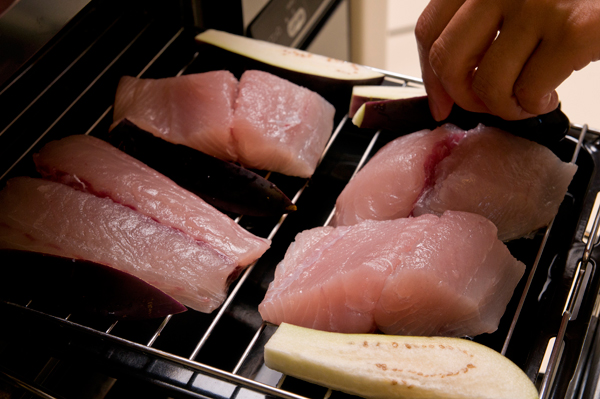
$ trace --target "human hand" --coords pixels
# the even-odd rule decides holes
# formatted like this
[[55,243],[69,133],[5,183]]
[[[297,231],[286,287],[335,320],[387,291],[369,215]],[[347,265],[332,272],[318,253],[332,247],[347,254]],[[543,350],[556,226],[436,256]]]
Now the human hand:
[[431,0],[419,18],[415,31],[418,45],[423,79],[428,95],[432,114],[439,122],[448,116],[454,103],[469,111],[491,113],[508,120],[522,119],[552,111],[558,106],[558,96],[555,89],[574,71],[581,69],[591,62],[600,59],[600,0]]

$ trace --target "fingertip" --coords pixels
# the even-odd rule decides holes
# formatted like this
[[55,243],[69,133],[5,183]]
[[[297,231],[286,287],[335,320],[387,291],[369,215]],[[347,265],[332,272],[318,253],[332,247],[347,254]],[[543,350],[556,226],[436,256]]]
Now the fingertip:
[[531,115],[533,116],[545,114],[551,112],[557,108],[559,103],[558,93],[554,90],[541,96],[534,96],[533,93],[529,93],[525,90],[515,90],[514,96],[518,106],[521,110],[521,115]]
[[429,102],[431,113],[436,122],[440,122],[448,118],[450,114],[452,109],[453,103],[452,101],[448,102],[449,101],[437,101],[430,97],[429,98]]
[[558,94],[555,90],[551,92],[544,95],[536,101],[537,100],[528,100],[522,99],[517,96],[520,105],[524,111],[535,115],[539,115],[548,113],[554,110],[558,107],[559,101]]

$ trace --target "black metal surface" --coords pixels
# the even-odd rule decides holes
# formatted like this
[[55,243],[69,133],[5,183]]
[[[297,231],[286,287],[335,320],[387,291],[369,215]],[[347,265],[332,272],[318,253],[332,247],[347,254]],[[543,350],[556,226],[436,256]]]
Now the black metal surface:
[[[275,267],[298,232],[327,223],[336,199],[359,165],[396,136],[392,133],[358,129],[338,111],[335,136],[313,177],[309,180],[273,174],[268,177],[288,196],[295,199],[298,211],[283,217],[240,217],[239,224],[259,236],[272,238],[272,248],[232,285],[226,304],[209,315],[191,310],[165,319],[142,321],[120,321],[116,324],[47,306],[43,301],[0,302],[0,371],[41,386],[56,395],[67,398],[86,397],[92,388],[108,399],[141,396],[151,398],[182,397],[325,397],[329,392],[324,388],[288,377],[280,381],[280,374],[264,368],[261,349],[276,328],[263,323],[257,309],[273,276]],[[124,75],[158,78],[207,69],[212,61],[195,52],[195,29],[182,12],[188,5],[166,1],[95,1],[26,72],[0,92],[0,186],[13,176],[36,175],[31,156],[46,143],[72,134],[89,134],[105,139],[112,119],[112,104],[118,79]],[[474,338],[498,351],[502,351],[539,384],[542,377],[538,372],[550,337],[556,336],[583,246],[581,242],[596,192],[600,188],[597,132],[588,133],[576,163],[580,166],[538,260],[538,251],[544,240],[544,230],[531,239],[511,241],[509,250],[530,269],[538,263],[510,341],[506,342],[526,281],[521,281],[497,332]],[[600,284],[598,273],[592,273],[578,317],[568,324],[565,348],[550,397],[562,398],[576,363]],[[573,126],[567,137],[551,147],[566,162],[572,158],[581,129]],[[18,267],[1,259],[1,267]],[[333,391],[331,398],[350,397]]]

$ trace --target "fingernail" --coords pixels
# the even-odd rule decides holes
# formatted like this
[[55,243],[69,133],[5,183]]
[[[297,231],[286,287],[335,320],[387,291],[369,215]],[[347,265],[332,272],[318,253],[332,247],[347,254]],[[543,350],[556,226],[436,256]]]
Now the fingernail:
[[553,91],[544,96],[540,101],[540,105],[543,110],[544,113],[550,112],[557,108],[559,103],[558,94],[554,91]]
[[435,101],[430,98],[429,104],[431,113],[436,122],[440,122],[444,120],[449,116],[450,110],[451,109],[446,109],[442,108],[439,103]]
[[540,107],[544,109],[545,109],[549,106],[552,99],[552,93],[549,93],[547,94],[541,98],[540,103]]
[[440,121],[440,110],[438,104],[434,101],[433,101],[430,96],[429,101],[429,105],[431,113],[434,119],[438,122]]

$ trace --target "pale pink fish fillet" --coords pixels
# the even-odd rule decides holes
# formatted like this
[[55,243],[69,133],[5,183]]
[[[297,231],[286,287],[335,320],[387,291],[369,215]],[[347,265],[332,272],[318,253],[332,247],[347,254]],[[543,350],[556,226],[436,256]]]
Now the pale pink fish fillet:
[[234,112],[233,132],[239,162],[248,167],[273,171],[293,176],[310,177],[314,172],[321,155],[332,132],[335,108],[318,94],[284,79],[265,72],[252,70],[244,72],[240,80],[239,89]]
[[18,177],[10,180],[0,194],[0,248],[26,250],[88,260],[110,266],[132,274],[157,287],[189,307],[202,312],[210,312],[219,306],[225,298],[229,282],[239,273],[240,268],[235,262],[213,250],[209,245],[195,240],[182,232],[159,223],[125,206],[118,204],[107,198],[100,198],[59,183],[26,177]]
[[349,333],[366,333],[378,329],[388,332],[408,331],[413,334],[436,333],[453,336],[473,335],[494,331],[526,266],[512,257],[505,245],[497,239],[495,225],[479,215],[448,211],[443,217],[428,215],[384,221],[366,221],[350,226],[313,228],[300,233],[288,249],[283,260],[277,267],[275,277],[259,307],[259,311],[264,320],[276,324],[283,322],[322,330]]
[[375,331],[374,311],[386,280],[393,271],[399,253],[410,250],[419,238],[423,227],[438,221],[434,215],[417,219],[400,219],[396,221],[381,222],[369,221],[349,227],[321,227],[301,232],[288,249],[283,260],[277,267],[274,280],[270,285],[265,297],[258,309],[264,320],[277,324],[284,322],[322,330],[353,333]]
[[45,177],[101,197],[107,197],[118,203],[131,208],[161,223],[184,232],[196,240],[204,242],[220,253],[242,266],[247,266],[261,256],[270,247],[270,241],[254,235],[237,224],[229,217],[216,209],[194,194],[182,188],[168,178],[104,141],[87,135],[73,135],[60,140],[48,143],[39,153],[34,155],[34,160],[39,172]]
[[525,270],[525,265],[515,259],[504,244],[498,239],[495,226],[488,220],[480,215],[464,212],[446,211],[436,225],[426,228],[423,238],[413,250],[402,255],[394,271],[386,281],[375,314],[375,320],[380,330],[389,334],[405,335],[446,336],[472,336],[495,331],[510,299]]
[[425,191],[415,206],[414,214],[432,213],[440,214],[449,209],[477,213],[483,215],[496,224],[499,238],[505,241],[525,236],[549,224],[557,213],[577,168],[576,164],[563,162],[551,151],[546,147],[495,128],[480,126],[467,132],[466,138],[445,158],[437,165],[433,183],[430,189]]
[[238,81],[230,71],[212,71],[208,72],[158,79],[140,79],[126,76],[121,78],[117,90],[114,104],[113,127],[124,119],[128,119],[142,129],[175,144],[182,144],[225,160],[235,161],[237,157],[232,141],[231,130],[233,118],[233,108],[237,92]]
[[387,220],[410,216],[415,203],[431,179],[436,164],[451,152],[464,136],[465,132],[451,125],[446,125],[433,131],[424,130],[401,137],[388,143],[377,152],[346,186],[337,199],[335,213],[331,225],[351,225],[366,220]]
[[403,136],[385,145],[357,174],[346,186],[336,201],[336,209],[332,225],[350,225],[366,219],[384,220],[430,213],[440,215],[447,210],[467,211],[482,215],[493,221],[498,226],[498,237],[504,241],[527,236],[538,229],[549,224],[557,212],[577,168],[575,164],[563,162],[546,147],[500,130],[481,125],[466,132],[453,125],[446,124],[430,132],[426,130]]

